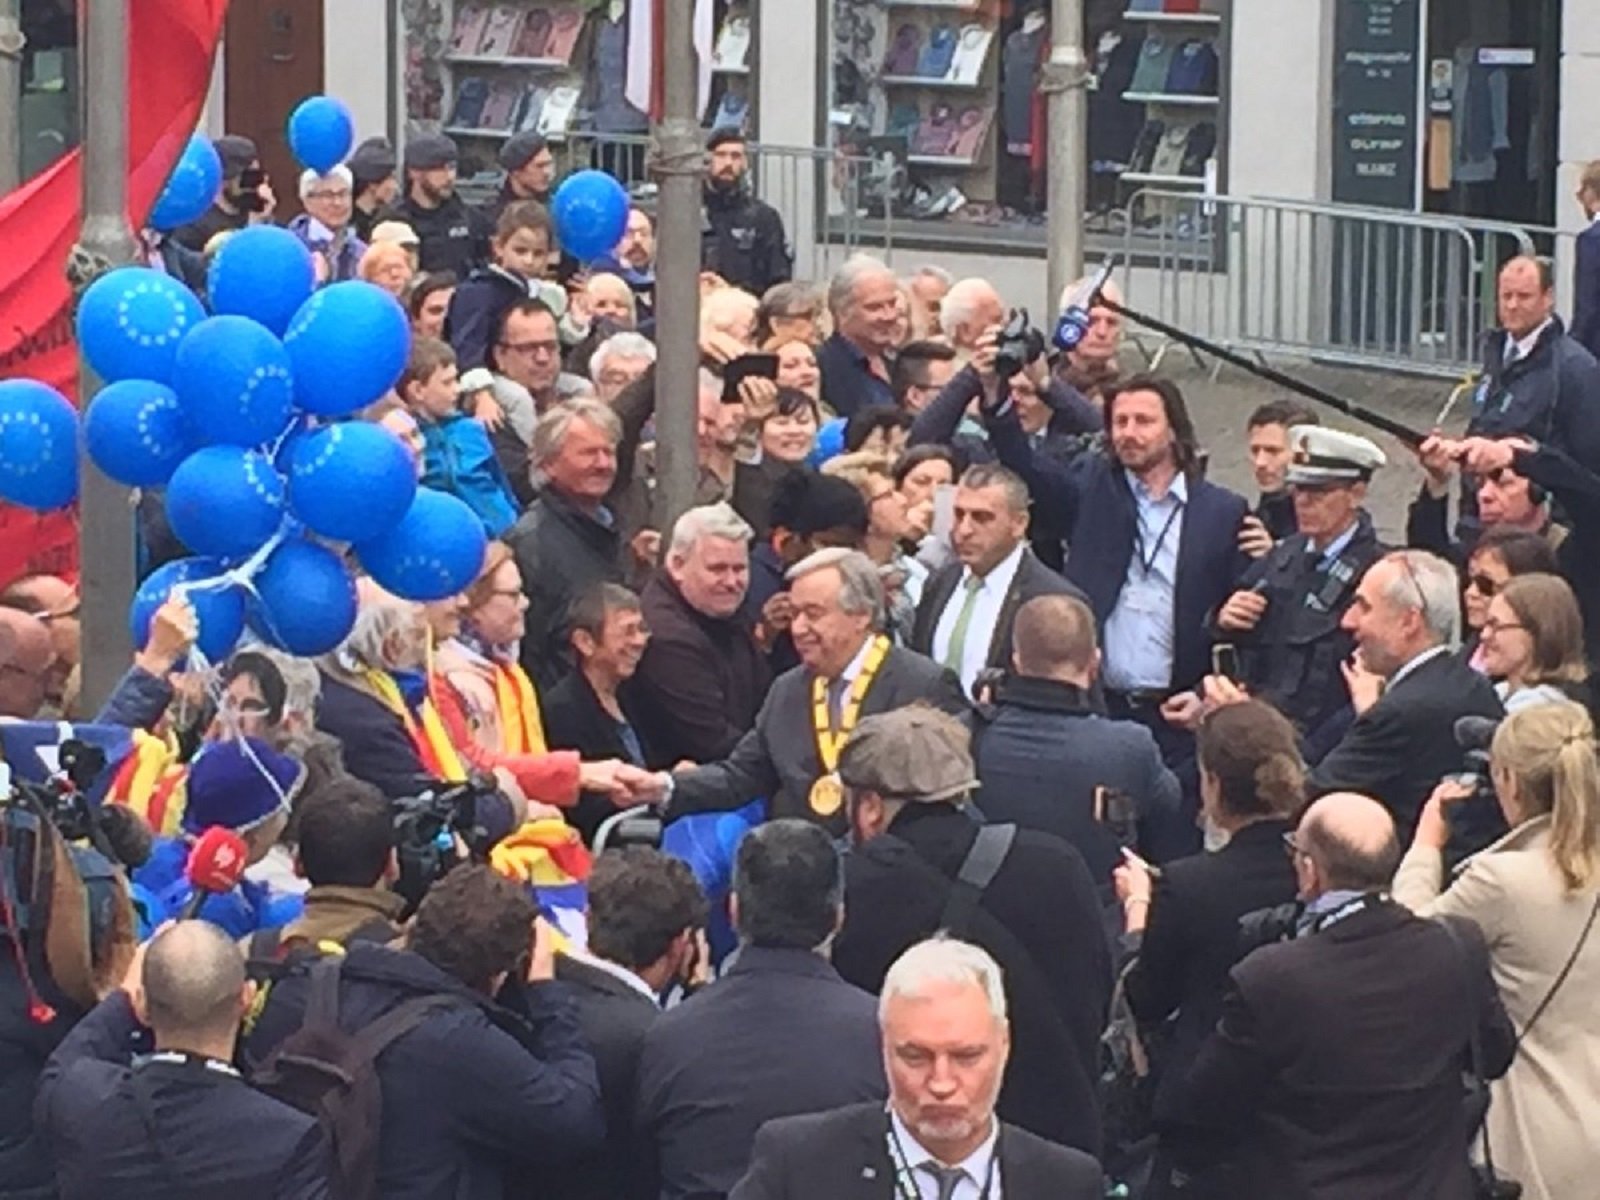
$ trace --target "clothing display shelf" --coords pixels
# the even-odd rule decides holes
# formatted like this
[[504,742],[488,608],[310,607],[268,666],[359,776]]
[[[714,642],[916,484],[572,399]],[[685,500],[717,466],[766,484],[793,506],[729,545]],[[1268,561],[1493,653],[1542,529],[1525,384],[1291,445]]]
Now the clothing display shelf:
[[981,0],[883,0],[883,6],[887,8],[905,8],[948,9],[964,11],[976,11],[981,5]]
[[954,80],[926,77],[891,75],[881,75],[878,81],[887,86],[928,88],[933,89],[978,90],[988,86],[984,80]]
[[1123,20],[1130,22],[1182,25],[1219,25],[1223,22],[1221,13],[1203,12],[1183,13],[1130,11],[1123,14]]
[[1159,93],[1126,92],[1121,96],[1126,101],[1150,105],[1180,107],[1217,107],[1220,103],[1220,98],[1216,96]]
[[1119,178],[1125,183],[1161,187],[1171,186],[1192,187],[1206,187],[1208,180],[1203,174],[1198,176],[1133,172],[1123,172]]

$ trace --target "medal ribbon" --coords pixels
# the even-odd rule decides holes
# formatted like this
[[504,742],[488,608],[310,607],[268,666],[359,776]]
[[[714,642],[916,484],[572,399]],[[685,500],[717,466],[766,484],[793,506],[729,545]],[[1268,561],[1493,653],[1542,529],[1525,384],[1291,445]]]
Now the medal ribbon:
[[835,771],[843,748],[858,721],[863,700],[877,672],[888,654],[891,644],[888,637],[880,635],[874,639],[841,709],[839,728],[833,729],[828,700],[828,681],[819,676],[814,679],[812,689],[814,725],[818,755],[824,774]]

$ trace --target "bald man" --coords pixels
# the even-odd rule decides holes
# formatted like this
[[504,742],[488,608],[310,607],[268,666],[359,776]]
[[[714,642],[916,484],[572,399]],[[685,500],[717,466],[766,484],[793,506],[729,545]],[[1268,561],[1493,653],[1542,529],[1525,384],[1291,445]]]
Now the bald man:
[[1476,1033],[1486,1076],[1497,1079],[1510,1066],[1516,1037],[1492,981],[1483,936],[1470,921],[1445,925],[1416,917],[1385,894],[1400,853],[1392,820],[1378,801],[1352,793],[1331,793],[1312,804],[1288,842],[1305,906],[1298,937],[1260,947],[1232,970],[1220,1022],[1190,1071],[1180,1096],[1186,1121],[1235,1140],[1232,1195],[1293,1197],[1366,1196],[1470,1197],[1475,1194],[1467,1172],[1467,1132],[1461,1117],[1461,1072]]
[[0,607],[0,716],[27,720],[36,719],[48,695],[56,653],[49,628],[39,617],[11,608]]
[[[42,1075],[35,1104],[36,1122],[56,1161],[60,1200],[115,1196],[122,1200],[155,1200],[172,1195],[178,1181],[184,1195],[225,1196],[232,1200],[320,1200],[329,1196],[327,1148],[317,1120],[250,1088],[231,1066],[239,1024],[255,997],[239,948],[219,929],[204,921],[182,921],[164,928],[136,955],[123,984],[76,1026],[52,1055]],[[133,1061],[130,1048],[141,1025],[152,1031],[156,1053]]]
[[47,686],[47,701],[60,711],[67,678],[80,659],[80,597],[76,586],[54,575],[33,575],[17,580],[0,592],[0,607],[13,608],[39,617],[48,626],[55,655]]

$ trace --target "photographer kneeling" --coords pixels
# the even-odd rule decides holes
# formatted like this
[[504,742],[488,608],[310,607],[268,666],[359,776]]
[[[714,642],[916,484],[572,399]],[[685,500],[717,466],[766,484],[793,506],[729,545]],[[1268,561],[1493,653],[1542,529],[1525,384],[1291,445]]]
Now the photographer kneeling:
[[1449,778],[1434,790],[1394,881],[1394,898],[1423,916],[1471,918],[1483,929],[1494,980],[1519,1035],[1509,1072],[1494,1084],[1484,1135],[1496,1169],[1522,1184],[1524,1200],[1554,1200],[1588,1193],[1597,1163],[1591,1115],[1600,1109],[1600,1012],[1593,1003],[1600,979],[1600,781],[1594,725],[1582,707],[1569,701],[1554,700],[1514,712],[1495,730],[1489,777],[1512,832],[1470,859],[1459,875],[1447,884],[1442,851],[1448,837],[1447,808],[1472,793],[1473,787]]

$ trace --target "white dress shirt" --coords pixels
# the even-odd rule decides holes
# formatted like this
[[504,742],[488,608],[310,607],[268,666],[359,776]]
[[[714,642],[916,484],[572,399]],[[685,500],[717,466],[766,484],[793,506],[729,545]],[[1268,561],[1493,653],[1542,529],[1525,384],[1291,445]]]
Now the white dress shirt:
[[[970,695],[977,676],[987,665],[992,641],[1005,599],[1014,581],[1026,548],[1026,543],[1020,543],[982,579],[968,625],[958,672],[964,694]],[[968,595],[968,580],[974,578],[971,568],[965,568],[937,623],[931,646],[933,661],[943,664],[946,660],[953,634]]]
[[660,998],[652,988],[637,974],[623,966],[587,953],[581,953],[572,955],[579,961],[612,976],[650,1000],[652,1004],[660,1008]]
[[1540,337],[1552,322],[1549,317],[1521,339],[1514,339],[1507,332],[1504,353],[1504,360],[1507,364],[1519,361],[1527,356],[1532,352]]
[[1405,677],[1430,660],[1442,654],[1449,652],[1449,646],[1439,645],[1428,649],[1420,653],[1404,664],[1388,679],[1385,685],[1385,690],[1391,689]]
[[[891,1110],[891,1122],[895,1137],[911,1171],[911,1181],[921,1200],[938,1200],[938,1184],[935,1175],[921,1168],[928,1163],[941,1167],[946,1166],[919,1143],[897,1113]],[[999,1121],[991,1118],[991,1129],[988,1137],[974,1152],[959,1164],[948,1164],[961,1167],[967,1177],[957,1185],[952,1200],[978,1200],[983,1194],[985,1180],[989,1178],[990,1163],[996,1153],[999,1127]],[[996,1161],[986,1200],[1001,1200],[1002,1188],[1000,1165]],[[904,1190],[897,1188],[896,1196],[904,1196]]]
[[1103,628],[1104,684],[1117,691],[1164,690],[1171,687],[1175,644],[1175,609],[1176,579],[1187,497],[1187,481],[1182,473],[1177,474],[1165,494],[1158,500],[1137,476],[1126,472],[1136,510],[1136,538],[1123,586]]

